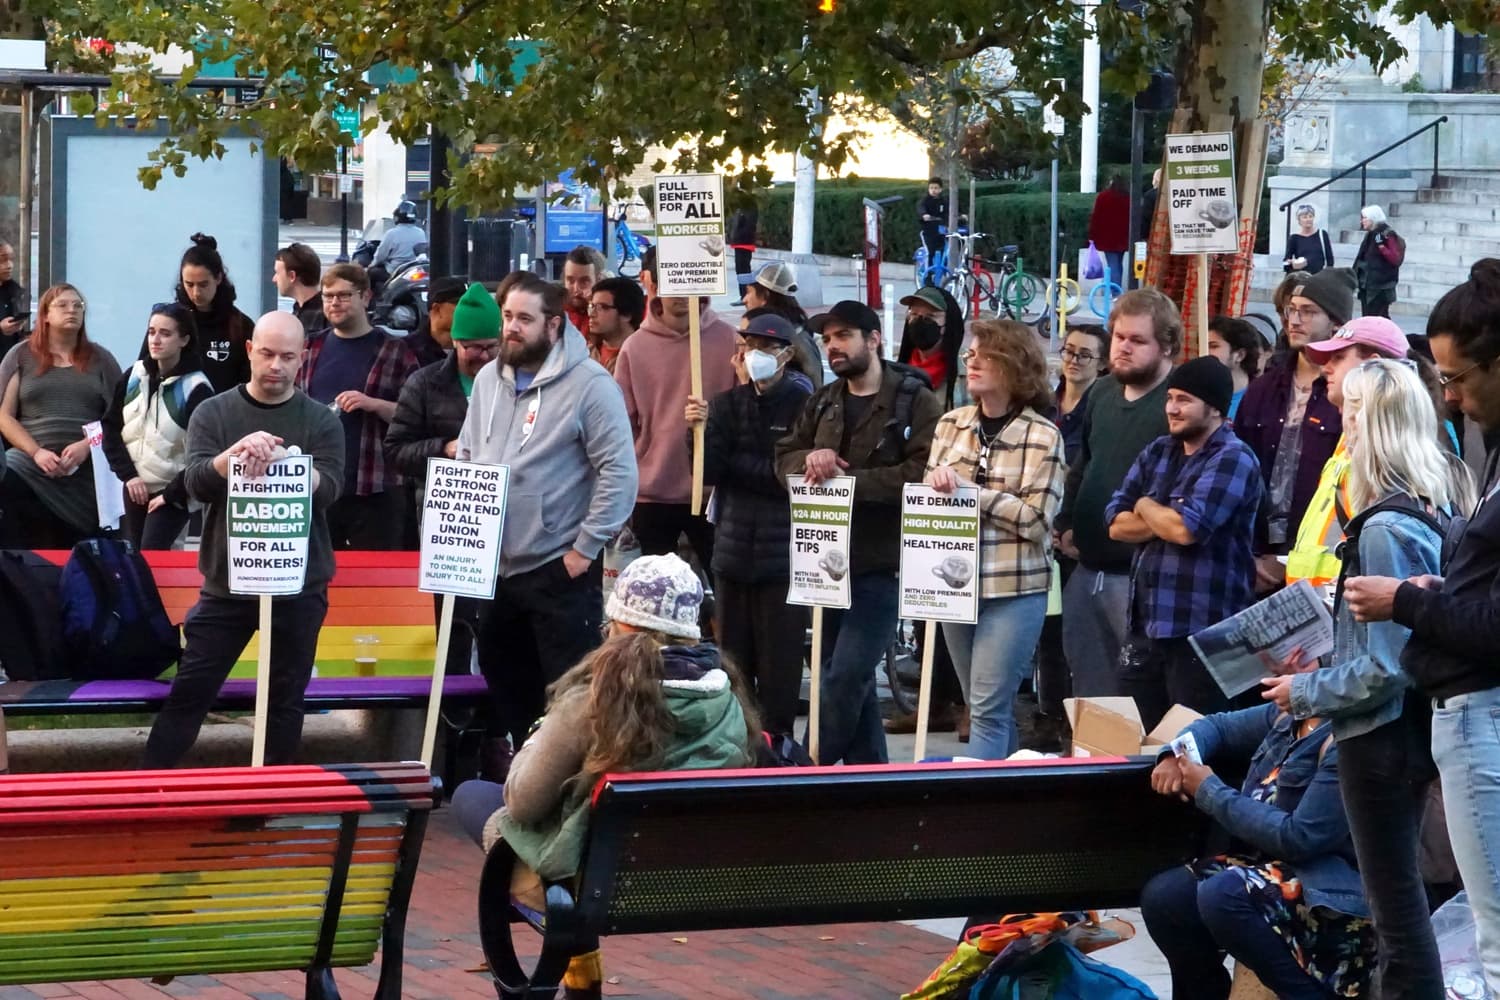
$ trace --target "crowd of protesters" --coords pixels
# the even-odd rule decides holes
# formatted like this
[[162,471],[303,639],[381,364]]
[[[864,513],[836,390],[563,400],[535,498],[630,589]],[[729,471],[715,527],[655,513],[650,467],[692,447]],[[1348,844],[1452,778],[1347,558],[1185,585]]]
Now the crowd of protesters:
[[[123,495],[122,532],[145,548],[173,548],[201,509],[204,594],[186,622],[187,653],[146,748],[150,764],[170,767],[186,753],[255,616],[224,585],[223,507],[228,460],[262,468],[296,444],[317,463],[312,566],[304,593],[282,603],[269,757],[292,761],[335,549],[388,549],[411,537],[429,457],[508,465],[511,475],[496,597],[458,608],[492,693],[505,750],[545,745],[516,757],[518,782],[465,793],[470,824],[525,843],[578,804],[559,789],[576,774],[673,760],[745,763],[758,731],[796,735],[806,610],[789,605],[787,476],[854,478],[849,610],[824,615],[819,763],[885,763],[889,754],[874,670],[897,632],[901,500],[906,483],[979,489],[978,622],[942,627],[937,704],[965,716],[972,756],[1003,759],[1021,745],[1015,701],[1032,675],[1044,716],[1057,716],[1063,696],[1132,696],[1147,730],[1178,703],[1206,716],[1192,727],[1202,761],[1165,754],[1152,781],[1161,793],[1189,797],[1234,833],[1241,853],[1207,858],[1148,886],[1146,922],[1165,950],[1181,996],[1227,997],[1220,956],[1228,950],[1282,996],[1359,995],[1373,977],[1386,998],[1442,995],[1417,847],[1433,786],[1441,788],[1453,855],[1478,921],[1486,977],[1500,989],[1500,678],[1500,512],[1493,506],[1500,427],[1500,261],[1484,260],[1432,310],[1425,337],[1409,337],[1383,315],[1383,271],[1339,269],[1306,219],[1275,302],[1283,330],[1274,345],[1241,318],[1214,318],[1205,355],[1186,362],[1178,308],[1152,287],[1120,294],[1104,326],[1071,328],[1055,369],[1031,326],[963,314],[941,289],[916,290],[896,346],[868,306],[847,300],[809,317],[797,301],[794,269],[778,262],[740,280],[746,313],[737,329],[697,298],[658,295],[650,252],[638,283],[608,275],[597,251],[569,253],[561,284],[514,273],[495,292],[453,278],[433,283],[431,329],[421,344],[371,323],[369,276],[355,264],[324,267],[299,243],[277,252],[272,275],[296,313],[245,317],[213,238],[195,233],[179,265],[174,296],[151,309],[138,358],[125,367],[88,337],[84,294],[64,283],[42,293],[29,333],[11,308],[0,329],[13,343],[0,363],[0,543],[61,549],[100,532],[94,463],[102,457]],[[1301,579],[1326,592],[1336,627],[1333,652],[1319,659],[1294,651],[1255,692],[1227,698],[1188,639]],[[631,538],[641,554],[606,603],[601,593],[603,559]],[[691,507],[694,429],[701,425],[707,511]],[[700,329],[703,395],[691,395],[689,328]],[[650,744],[633,747],[603,731],[618,724]],[[91,448],[84,424],[102,423],[103,448]]]

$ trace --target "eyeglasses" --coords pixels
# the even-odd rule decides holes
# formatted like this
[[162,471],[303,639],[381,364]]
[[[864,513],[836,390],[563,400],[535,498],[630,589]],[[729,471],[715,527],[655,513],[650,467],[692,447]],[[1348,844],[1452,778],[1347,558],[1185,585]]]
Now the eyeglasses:
[[324,302],[342,302],[346,303],[353,300],[356,293],[352,291],[330,292],[321,292],[321,297]]
[[592,313],[606,311],[617,311],[616,307],[612,304],[600,302],[590,302],[587,307],[587,312]]
[[86,308],[85,304],[82,300],[77,299],[73,300],[55,300],[49,304],[49,308],[55,308],[61,311],[68,312],[76,311],[81,312]]
[[1073,361],[1086,363],[1098,360],[1100,356],[1088,351],[1080,351],[1064,347],[1061,352],[1061,356],[1064,361]]
[[486,355],[491,355],[498,352],[500,345],[498,341],[469,341],[457,340],[453,342],[456,347],[470,353]]
[[1301,319],[1313,319],[1325,314],[1324,310],[1314,306],[1299,307],[1295,306],[1288,306],[1286,312],[1288,317],[1296,316]]
[[1484,362],[1475,362],[1459,372],[1449,375],[1444,375],[1440,373],[1437,380],[1440,388],[1446,389],[1461,382],[1465,377],[1477,368],[1481,366]]
[[981,352],[971,348],[962,354],[962,359],[966,366],[972,367],[978,364],[983,364],[987,365],[996,363],[999,359],[994,355],[987,352]]

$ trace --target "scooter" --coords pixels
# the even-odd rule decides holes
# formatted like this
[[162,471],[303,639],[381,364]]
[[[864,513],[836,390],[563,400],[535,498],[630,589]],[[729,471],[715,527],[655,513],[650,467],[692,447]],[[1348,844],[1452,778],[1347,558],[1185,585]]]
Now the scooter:
[[427,247],[419,248],[418,255],[398,268],[383,285],[371,307],[371,323],[410,334],[420,328],[427,315],[427,294],[430,276]]

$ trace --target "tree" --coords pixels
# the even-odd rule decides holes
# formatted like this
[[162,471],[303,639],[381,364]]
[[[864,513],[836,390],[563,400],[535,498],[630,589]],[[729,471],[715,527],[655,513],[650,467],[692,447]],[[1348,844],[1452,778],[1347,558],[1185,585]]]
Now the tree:
[[[259,135],[269,155],[291,157],[307,169],[328,169],[345,138],[332,118],[335,107],[364,107],[400,141],[411,142],[438,127],[462,150],[486,142],[495,152],[453,161],[452,198],[481,209],[508,201],[517,186],[533,186],[569,168],[593,184],[624,176],[660,145],[677,148],[676,168],[720,166],[748,187],[768,180],[762,159],[770,151],[803,147],[814,159],[836,168],[860,135],[821,129],[836,102],[809,103],[804,94],[856,95],[876,106],[890,105],[920,71],[945,71],[989,49],[1004,49],[1016,68],[1015,86],[1075,119],[1082,110],[1077,90],[1057,94],[1046,53],[1058,33],[1082,39],[1081,9],[1074,0],[992,4],[961,0],[837,0],[828,14],[811,0],[560,0],[434,0],[422,5],[374,5],[362,0],[27,0],[65,34],[133,44],[114,75],[114,87],[145,121],[164,116],[172,132],[141,175],[147,185],[186,167],[188,157],[221,154],[221,139],[237,118]],[[1182,95],[1196,113],[1253,113],[1259,94],[1267,30],[1274,25],[1300,57],[1327,59],[1357,49],[1381,67],[1398,53],[1394,39],[1365,19],[1371,8],[1475,25],[1493,23],[1498,0],[1145,0],[1129,11],[1113,3],[1097,8],[1098,35],[1113,59],[1104,82],[1131,94],[1146,81],[1160,40],[1190,34]],[[213,95],[151,78],[143,51],[163,51],[172,43],[193,45],[190,78],[210,63],[233,61],[241,74],[265,77],[261,99],[231,113]],[[518,39],[534,39],[539,58],[521,74]],[[385,69],[392,82],[378,89],[368,74]]]

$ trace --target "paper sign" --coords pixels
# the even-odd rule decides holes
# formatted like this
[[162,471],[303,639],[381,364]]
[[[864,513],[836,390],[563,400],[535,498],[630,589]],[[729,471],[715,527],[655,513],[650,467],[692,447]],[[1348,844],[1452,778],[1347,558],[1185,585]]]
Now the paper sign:
[[717,174],[674,174],[656,176],[656,199],[657,273],[658,294],[664,296],[722,295],[726,292],[725,264],[724,201],[721,177]]
[[1239,244],[1232,133],[1169,134],[1166,138],[1166,164],[1165,191],[1168,199],[1172,254],[1238,252]]
[[489,465],[429,458],[420,539],[420,591],[492,599],[497,579],[509,470],[506,466]]
[[961,487],[947,495],[921,484],[906,484],[903,494],[900,572],[900,618],[973,623],[977,621],[979,580],[979,530],[978,487]]
[[297,454],[271,464],[264,476],[246,477],[242,462],[230,460],[227,546],[229,562],[229,588],[232,593],[252,595],[283,595],[301,593],[307,571],[312,510],[312,457]]
[[1332,618],[1327,607],[1309,581],[1304,579],[1278,591],[1246,609],[1189,637],[1190,644],[1227,697],[1233,698],[1256,687],[1261,679],[1268,676],[1297,648],[1307,657],[1320,657],[1332,651],[1334,642]]
[[101,421],[95,421],[82,425],[90,448],[98,521],[101,528],[109,530],[117,530],[125,512],[123,485],[109,465],[103,448],[104,434]]
[[855,484],[853,477],[835,477],[811,486],[803,475],[787,476],[791,518],[791,576],[787,603],[848,609],[851,604],[850,571],[850,537]]

